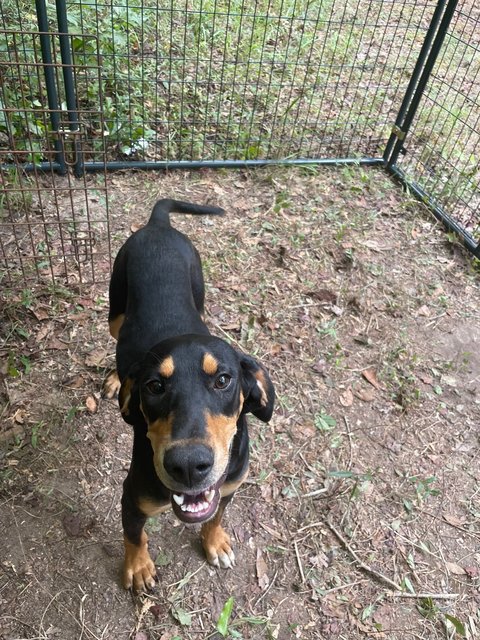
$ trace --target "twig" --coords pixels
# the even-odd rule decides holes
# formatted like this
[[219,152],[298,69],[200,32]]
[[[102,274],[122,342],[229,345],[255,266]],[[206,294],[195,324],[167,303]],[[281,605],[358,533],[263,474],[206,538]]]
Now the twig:
[[270,583],[265,591],[258,597],[253,606],[256,607],[267,594],[273,586],[278,574],[278,570],[277,570],[274,575]]
[[402,588],[396,583],[386,576],[378,572],[367,565],[361,560],[342,535],[331,522],[327,519],[325,523],[344,546],[350,554],[359,568],[390,587],[397,591],[401,592]]
[[390,595],[397,597],[405,598],[424,599],[428,598],[435,599],[454,599],[460,596],[458,594],[436,593],[412,593],[404,592],[401,586],[396,583],[386,576],[373,569],[362,561],[348,543],[343,536],[329,520],[326,520],[325,523],[331,530],[344,546],[350,554],[359,568],[368,573],[380,581],[390,586],[395,591]]
[[302,581],[302,583],[305,583],[305,576],[303,571],[303,567],[301,561],[298,550],[297,542],[295,541],[294,540],[294,545],[297,562],[299,569]]
[[302,498],[313,497],[320,495],[327,492],[328,490],[329,489],[325,487],[320,489],[318,489],[301,495]]
[[430,598],[433,599],[454,599],[460,596],[458,593],[451,593],[453,594],[445,593],[422,593],[394,592],[390,595],[397,597],[403,598],[426,599]]

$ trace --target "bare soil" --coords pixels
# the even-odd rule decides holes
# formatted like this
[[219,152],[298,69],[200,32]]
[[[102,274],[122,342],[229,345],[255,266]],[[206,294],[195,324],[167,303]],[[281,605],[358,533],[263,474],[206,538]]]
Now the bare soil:
[[159,584],[153,592],[135,596],[121,589],[119,577],[123,551],[120,518],[121,485],[129,465],[131,430],[121,419],[116,403],[99,398],[103,375],[114,362],[114,344],[107,333],[107,271],[104,285],[53,291],[45,284],[4,294],[1,313],[0,540],[0,638],[4,640],[69,638],[163,640],[221,637],[216,625],[228,599],[233,598],[232,614],[220,630],[230,638],[419,639],[477,637],[480,632],[479,295],[477,264],[439,228],[427,211],[378,170],[340,169],[317,171],[268,169],[251,172],[206,171],[163,174],[118,174],[108,177],[111,241],[115,252],[134,226],[144,223],[156,198],[166,196],[221,205],[229,211],[225,219],[175,217],[175,226],[191,236],[202,254],[207,285],[207,318],[211,331],[261,359],[269,369],[279,395],[274,417],[268,426],[251,418],[251,475],[227,511],[225,523],[235,542],[237,565],[233,570],[212,569],[203,559],[197,528],[183,526],[170,513],[148,522],[151,552],[158,566]]

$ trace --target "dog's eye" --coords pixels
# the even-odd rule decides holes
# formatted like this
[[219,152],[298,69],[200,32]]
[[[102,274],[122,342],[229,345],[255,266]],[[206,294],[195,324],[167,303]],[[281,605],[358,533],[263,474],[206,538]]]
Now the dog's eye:
[[216,379],[214,385],[216,389],[223,390],[227,389],[229,387],[232,377],[227,374],[220,374]]
[[152,380],[146,383],[146,387],[149,392],[154,395],[158,395],[164,392],[164,386],[162,382],[158,380]]

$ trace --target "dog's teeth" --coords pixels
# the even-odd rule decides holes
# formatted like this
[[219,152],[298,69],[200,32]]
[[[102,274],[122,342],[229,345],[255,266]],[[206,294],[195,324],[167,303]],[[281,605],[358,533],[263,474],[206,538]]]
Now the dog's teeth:
[[205,495],[206,501],[209,503],[211,503],[215,495],[215,490],[208,490],[210,491],[206,491],[204,495]]
[[178,504],[176,505],[182,506],[184,502],[184,498],[185,499],[183,494],[177,494],[173,493],[173,500]]

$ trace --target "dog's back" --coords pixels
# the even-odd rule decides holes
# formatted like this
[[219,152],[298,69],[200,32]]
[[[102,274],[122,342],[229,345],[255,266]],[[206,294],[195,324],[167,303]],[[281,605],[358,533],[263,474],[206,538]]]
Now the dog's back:
[[157,202],[146,226],[134,233],[121,248],[115,260],[110,287],[110,306],[109,321],[112,335],[118,339],[117,350],[117,364],[120,381],[126,374],[130,366],[150,348],[163,339],[189,333],[204,334],[209,333],[201,319],[204,300],[204,285],[200,257],[194,246],[186,236],[171,226],[169,216],[170,212],[187,213],[198,215],[221,215],[225,212],[217,207],[203,206],[167,199]]

